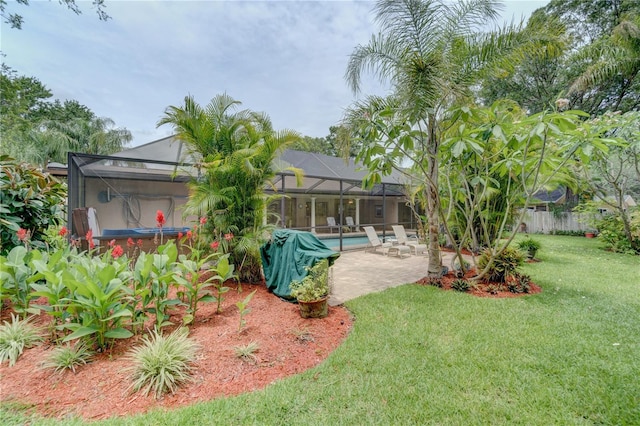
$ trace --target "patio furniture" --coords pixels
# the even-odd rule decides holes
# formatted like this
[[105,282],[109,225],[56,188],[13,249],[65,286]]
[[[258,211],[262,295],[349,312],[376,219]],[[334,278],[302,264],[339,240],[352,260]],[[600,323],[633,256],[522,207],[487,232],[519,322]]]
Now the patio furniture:
[[393,225],[392,227],[397,241],[399,245],[405,246],[409,248],[410,252],[417,255],[418,254],[427,252],[427,244],[420,244],[416,236],[415,240],[410,239],[407,235],[403,225]]
[[327,226],[329,227],[330,231],[330,233],[333,233],[333,229],[335,228],[339,230],[339,229],[338,225],[337,225],[334,217],[327,217]]
[[382,242],[372,226],[365,226],[363,228],[369,240],[369,246],[365,250],[370,247],[372,247],[374,252],[381,247],[383,255],[390,255],[393,253],[398,256],[402,258],[405,253],[410,255],[410,248],[407,246],[399,245],[395,245],[390,242]]
[[381,248],[383,255],[388,253],[389,248],[393,246],[391,242],[382,242],[379,238],[377,234],[372,226],[365,226],[363,228],[366,234],[369,241],[369,245],[365,248],[365,252],[370,246],[373,250],[374,253],[379,248]]
[[351,231],[355,230],[356,226],[354,222],[354,221],[353,217],[349,216],[345,217],[346,225],[349,229]]

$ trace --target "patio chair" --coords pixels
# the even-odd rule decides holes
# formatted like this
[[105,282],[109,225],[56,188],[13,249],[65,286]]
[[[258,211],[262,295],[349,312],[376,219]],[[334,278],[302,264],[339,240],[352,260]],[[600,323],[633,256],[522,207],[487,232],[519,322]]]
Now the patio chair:
[[403,225],[393,225],[392,227],[397,241],[399,245],[409,246],[410,252],[416,254],[423,253],[427,251],[427,244],[420,244],[417,238],[414,240],[410,239],[407,235]]
[[345,218],[346,224],[346,225],[349,229],[351,231],[355,230],[356,225],[355,224],[353,218],[354,217],[348,216]]
[[370,247],[372,247],[374,252],[381,247],[383,255],[389,255],[392,253],[394,253],[401,258],[404,253],[410,254],[410,250],[408,246],[394,245],[390,242],[382,242],[372,226],[367,226],[363,228],[369,240],[369,244],[365,250]]
[[369,241],[369,245],[365,248],[365,252],[371,246],[373,252],[378,251],[376,250],[381,247],[383,255],[388,253],[388,249],[393,246],[391,242],[382,242],[379,238],[377,234],[372,226],[365,226],[363,228],[366,234]]
[[327,222],[327,226],[329,227],[330,231],[330,233],[333,233],[333,229],[335,228],[339,230],[339,229],[338,225],[337,225],[334,217],[328,217],[326,218]]

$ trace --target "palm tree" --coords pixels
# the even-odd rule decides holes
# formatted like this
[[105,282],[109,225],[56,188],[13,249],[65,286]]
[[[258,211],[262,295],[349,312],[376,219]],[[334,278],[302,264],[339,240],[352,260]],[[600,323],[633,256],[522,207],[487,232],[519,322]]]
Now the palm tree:
[[609,110],[616,111],[621,108],[625,111],[630,111],[638,108],[640,101],[637,97],[638,80],[640,75],[640,14],[629,14],[622,17],[621,21],[613,30],[610,36],[604,37],[586,47],[574,57],[574,60],[585,60],[592,61],[591,65],[576,79],[570,88],[570,94],[580,97],[582,102],[586,99],[593,98],[596,104],[592,110],[596,111]]
[[[215,96],[205,108],[197,104],[191,96],[187,96],[183,107],[169,106],[158,125],[171,124],[176,132],[176,138],[185,143],[191,154],[200,160],[201,175],[190,182],[190,196],[184,213],[207,217],[205,227],[212,238],[227,246],[233,263],[237,266],[242,282],[257,282],[262,279],[259,248],[266,236],[263,218],[265,203],[269,201],[263,190],[275,176],[276,170],[273,164],[282,149],[302,138],[294,131],[275,131],[268,116],[248,110],[235,111],[241,103],[225,94]],[[234,234],[232,241],[224,241],[224,235]]]
[[100,155],[108,155],[123,150],[133,138],[130,131],[123,128],[116,128],[113,120],[109,118],[94,117],[90,119],[76,118],[66,122],[50,120],[44,120],[37,129],[31,131],[29,138],[30,143],[36,146],[39,152],[40,159],[45,165],[49,161],[57,161],[66,163],[68,151]]
[[448,108],[457,103],[466,103],[473,99],[473,86],[484,76],[498,69],[510,69],[528,53],[535,52],[534,47],[544,45],[549,49],[560,48],[559,43],[548,30],[541,31],[532,27],[523,32],[522,25],[512,25],[493,33],[482,32],[486,25],[498,17],[499,2],[492,0],[469,0],[453,3],[443,0],[379,0],[375,7],[376,18],[382,28],[379,34],[372,37],[368,44],[357,46],[350,57],[345,77],[354,93],[359,93],[363,73],[368,70],[391,85],[393,94],[389,99],[369,98],[348,111],[345,120],[360,136],[364,135],[359,156],[373,174],[401,168],[401,164],[409,160],[424,183],[427,212],[429,253],[428,275],[435,276],[441,275],[439,240],[441,214],[441,205],[439,197],[439,155],[445,115]]

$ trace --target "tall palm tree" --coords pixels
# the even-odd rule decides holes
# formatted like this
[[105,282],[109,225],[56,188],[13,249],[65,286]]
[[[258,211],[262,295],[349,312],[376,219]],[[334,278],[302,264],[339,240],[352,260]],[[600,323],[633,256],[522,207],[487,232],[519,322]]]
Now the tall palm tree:
[[[294,131],[275,131],[268,116],[248,110],[235,111],[241,103],[224,94],[214,97],[206,107],[199,106],[191,96],[187,96],[183,107],[169,106],[158,125],[172,124],[177,138],[185,143],[191,154],[201,160],[202,175],[190,182],[190,196],[184,213],[207,217],[206,228],[210,237],[228,245],[229,252],[243,282],[256,282],[262,279],[259,248],[265,236],[262,218],[267,200],[264,190],[276,175],[273,163],[283,149],[302,138]],[[233,233],[235,237],[227,243],[221,237]]]
[[350,56],[345,77],[354,93],[359,93],[363,72],[371,72],[390,84],[393,92],[390,100],[384,102],[378,98],[369,98],[359,103],[347,113],[346,120],[350,125],[368,129],[359,157],[373,173],[398,168],[409,159],[413,163],[426,188],[429,254],[428,274],[435,277],[441,274],[439,239],[441,212],[439,194],[438,155],[442,138],[445,113],[454,104],[468,102],[473,99],[473,86],[485,75],[497,69],[509,69],[537,46],[544,45],[551,49],[560,47],[548,31],[523,30],[521,25],[511,25],[493,33],[482,32],[488,23],[497,20],[500,2],[493,0],[466,0],[453,3],[443,0],[379,0],[374,10],[382,32],[373,36],[367,45],[358,45]]

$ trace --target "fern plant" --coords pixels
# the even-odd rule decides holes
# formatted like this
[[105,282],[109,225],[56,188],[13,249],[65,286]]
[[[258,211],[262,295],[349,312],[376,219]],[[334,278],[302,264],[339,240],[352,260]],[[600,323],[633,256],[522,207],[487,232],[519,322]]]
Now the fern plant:
[[43,340],[39,329],[30,323],[30,319],[20,320],[18,316],[11,314],[12,319],[11,322],[5,321],[0,328],[0,362],[9,361],[9,366],[13,366],[25,349],[35,346]]
[[192,364],[195,360],[196,354],[200,346],[193,340],[188,338],[188,330],[185,326],[164,337],[157,329],[149,336],[143,337],[143,345],[132,350],[128,357],[132,361],[133,365],[130,369],[133,379],[132,389],[136,391],[143,390],[145,396],[152,392],[158,399],[166,392],[174,393],[179,386],[191,380]]

